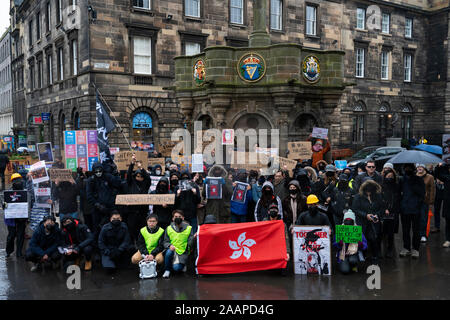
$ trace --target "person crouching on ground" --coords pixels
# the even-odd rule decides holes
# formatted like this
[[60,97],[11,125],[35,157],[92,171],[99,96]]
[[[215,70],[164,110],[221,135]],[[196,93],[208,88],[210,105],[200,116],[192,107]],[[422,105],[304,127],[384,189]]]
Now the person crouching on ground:
[[[352,272],[352,271],[357,272],[357,267],[360,260],[359,253],[367,249],[367,241],[363,233],[362,235],[362,240],[357,243],[343,243],[343,241],[336,242],[335,237],[333,240],[333,245],[337,250],[337,260],[338,266],[338,270],[344,274],[348,274]],[[355,215],[353,211],[349,209],[344,215],[343,225],[356,225],[355,219]]]
[[151,261],[156,260],[158,265],[162,265],[164,261],[163,252],[164,229],[158,226],[158,218],[156,214],[151,214],[147,216],[147,226],[141,229],[137,239],[137,244],[138,250],[131,259],[132,264],[139,264],[140,260]]
[[173,223],[166,229],[163,245],[165,250],[165,271],[162,278],[169,278],[171,271],[180,272],[180,271],[185,272],[187,271],[186,263],[192,247],[195,236],[192,233],[192,227],[184,221],[184,214],[182,210],[174,210],[172,214],[172,219]]

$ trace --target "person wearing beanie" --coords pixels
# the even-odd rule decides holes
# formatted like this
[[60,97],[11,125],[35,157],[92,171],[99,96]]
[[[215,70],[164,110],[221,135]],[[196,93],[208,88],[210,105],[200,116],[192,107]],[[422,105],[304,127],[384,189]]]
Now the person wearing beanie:
[[[362,238],[358,243],[344,243],[342,240],[336,243],[336,239],[334,236],[332,243],[336,250],[336,254],[338,266],[339,271],[344,274],[350,274],[353,270],[353,272],[357,272],[357,267],[359,262],[363,261],[362,252],[367,249],[367,241],[363,233]],[[356,220],[355,213],[350,209],[345,212],[343,219],[343,225],[347,225],[356,226]]]
[[164,261],[163,251],[164,229],[158,226],[158,216],[155,214],[151,214],[146,217],[147,222],[147,226],[143,227],[140,231],[136,243],[138,250],[132,257],[131,260],[132,264],[139,264],[140,260],[151,261],[155,260],[158,265],[162,265]]
[[434,210],[434,206],[436,191],[435,179],[432,175],[428,173],[426,169],[425,164],[416,164],[417,176],[422,178],[424,182],[425,186],[425,195],[421,210],[420,217],[420,230],[421,242],[425,243],[427,241],[426,232],[428,220],[428,212]]

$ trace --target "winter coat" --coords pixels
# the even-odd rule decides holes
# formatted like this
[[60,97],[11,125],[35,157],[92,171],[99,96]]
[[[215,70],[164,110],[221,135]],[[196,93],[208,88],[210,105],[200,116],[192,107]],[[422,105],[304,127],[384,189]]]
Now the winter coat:
[[344,215],[343,211],[352,207],[353,197],[354,199],[355,194],[354,190],[349,187],[342,189],[335,187],[330,195],[331,199],[331,206],[333,213],[335,217],[335,224],[341,224]]
[[[251,200],[252,202],[252,190],[246,190],[245,193],[246,193],[245,198],[245,202],[243,203],[238,202],[234,201],[230,201],[230,209],[233,214],[238,215],[247,215],[248,205]],[[234,188],[233,191],[234,193]]]
[[316,167],[317,162],[324,159],[325,154],[329,151],[330,151],[331,147],[329,141],[327,140],[326,146],[320,151],[317,152],[312,149],[313,150],[312,159],[312,167]]
[[76,183],[79,191],[80,197],[80,210],[83,214],[83,216],[87,215],[91,215],[94,209],[93,205],[88,202],[87,198],[86,187],[88,178],[83,178],[79,177],[76,179]]
[[42,221],[36,230],[35,230],[29,243],[29,246],[27,250],[27,254],[30,253],[39,257],[43,257],[45,255],[49,256],[57,250],[57,247],[61,245],[61,232],[58,226],[55,225],[54,229],[50,234],[46,234],[46,230]]
[[[181,255],[178,255],[175,250],[175,254],[179,259],[179,263],[186,265],[189,255],[193,249],[194,241],[193,233],[192,232],[192,228],[188,238],[186,251]],[[163,246],[164,250],[170,250],[169,247],[170,249],[171,242],[166,229],[164,235]],[[171,225],[173,229],[177,232],[183,232],[189,225],[187,222],[183,221],[179,230],[174,221]]]
[[278,196],[281,199],[285,199],[289,194],[288,188],[287,185],[287,179],[283,178],[278,184],[273,183],[274,189],[274,195]]
[[0,171],[5,171],[7,164],[10,162],[8,157],[5,153],[1,153],[0,156]]
[[302,212],[298,218],[297,217],[296,225],[320,226],[330,226],[331,228],[331,224],[326,214],[322,213],[323,212],[318,211],[314,214],[308,210],[303,212]]
[[[158,222],[163,225],[168,225],[171,223],[172,217],[172,213],[174,206],[175,205],[166,205],[168,206],[164,207],[161,205],[152,205],[151,208],[152,213],[157,215],[158,217]],[[169,187],[169,181],[166,177],[162,177],[158,182],[155,190],[150,193],[153,194],[162,194],[164,193],[159,193],[159,188],[160,183],[164,181]],[[173,190],[168,190],[167,194],[173,194]]]
[[425,175],[421,176],[423,178],[425,186],[425,191],[426,189],[424,201],[427,205],[434,205],[436,190],[435,181],[433,176],[427,173]]
[[[104,205],[108,209],[115,208],[115,199],[121,186],[121,182],[120,177],[114,176],[111,174],[104,172],[103,171],[103,175],[99,178],[94,175],[88,179],[86,186],[86,190],[87,198],[90,204],[94,205],[97,203]],[[96,167],[102,164],[96,163],[93,166],[93,171],[95,171]],[[103,213],[106,214],[107,212]]]
[[[232,196],[233,190],[232,183],[227,177],[228,173],[223,166],[217,165],[213,165],[210,169],[207,176],[212,176],[212,173],[216,167],[221,167],[222,171],[221,177],[224,179],[224,183],[222,186],[222,199],[207,199],[206,203],[205,208],[206,213],[214,215],[219,223],[228,221],[231,217],[230,206],[230,201]],[[203,197],[207,198],[206,197],[206,185],[203,190]],[[208,179],[206,179],[204,184],[208,184]]]
[[[284,224],[285,235],[285,239],[286,245],[287,254],[289,254],[291,253],[290,244],[290,239],[288,230],[286,224]],[[262,221],[270,221],[270,219],[271,218],[267,217]],[[281,218],[279,215],[278,218],[275,220],[281,220]]]
[[376,182],[381,185],[382,181],[382,177],[379,173],[375,171],[373,176],[371,177],[365,172],[361,174],[358,175],[354,180],[352,184],[352,187],[355,192],[359,192],[359,190],[361,186],[364,182],[365,180],[370,179],[374,180]]
[[[337,264],[343,261],[340,258],[340,253],[342,249],[343,246],[346,246],[346,250],[348,249],[348,245],[350,244],[345,243],[342,245],[341,246],[340,242],[336,242],[336,237],[333,237],[332,242],[333,247],[337,248],[336,249]],[[367,240],[363,233],[362,235],[362,241],[358,242],[358,251],[363,251],[367,249]]]
[[[164,233],[161,235],[158,241],[156,248],[149,253],[146,245],[145,240],[141,232],[139,232],[138,237],[136,243],[137,248],[141,254],[142,255],[148,255],[150,254],[156,257],[156,255],[164,251],[163,240],[164,242]],[[160,227],[155,228],[155,229],[152,233],[152,230],[147,227],[146,227],[148,232],[152,234],[157,233],[155,232],[159,231]]]
[[[73,184],[69,187],[64,189],[59,185],[55,187],[53,195],[55,200],[58,200],[59,206],[59,213],[61,216],[65,214],[71,213],[78,212],[78,206],[77,197],[79,194],[79,189],[77,184]],[[63,183],[66,184],[66,182]]]
[[436,178],[443,182],[444,183],[443,196],[443,215],[446,219],[450,219],[450,174],[447,168],[448,167],[437,167],[435,173],[436,171]]
[[61,231],[61,246],[66,247],[72,246],[78,251],[84,248],[89,245],[93,245],[94,239],[94,235],[86,225],[82,224],[77,220],[73,220],[76,225],[75,230],[75,234],[70,234],[68,230],[63,227]]
[[[134,174],[137,173],[133,171],[135,165],[131,163],[128,168],[126,182],[125,190],[127,194],[148,194],[149,189],[151,184],[151,180],[149,176],[145,170],[139,170],[140,173],[144,178],[143,182],[139,182],[135,179]],[[128,214],[134,214],[147,215],[149,209],[148,205],[139,205],[137,206],[128,206]]]
[[102,255],[110,256],[111,250],[117,249],[120,251],[125,252],[130,249],[131,245],[130,237],[127,225],[123,222],[116,228],[110,223],[105,224],[102,228],[99,235],[98,242],[98,246]]
[[[268,217],[268,211],[270,206],[270,202],[267,207],[264,206],[260,198],[256,204],[254,213],[256,222],[261,221]],[[279,214],[282,218],[283,220],[283,214],[282,203],[279,197],[273,195],[273,200],[271,201],[276,201],[278,206]],[[262,188],[263,190],[265,186],[269,186],[272,190],[274,189],[272,183],[268,181],[267,181],[263,184]]]
[[406,175],[400,178],[400,183],[399,183],[401,195],[401,205],[400,209],[402,214],[411,214],[420,215],[422,206],[425,196],[426,189],[425,188],[425,184],[422,178],[415,175],[409,176]]
[[199,187],[193,182],[192,182],[190,173],[187,170],[182,172],[181,177],[184,175],[188,175],[190,183],[196,191],[195,195],[192,190],[182,191],[178,197],[178,192],[179,186],[175,188],[174,192],[176,195],[175,205],[175,209],[179,209],[183,211],[185,219],[191,219],[197,217],[197,206],[201,201],[201,196]]
[[294,223],[294,220],[299,217],[301,213],[307,210],[307,206],[306,202],[307,198],[302,194],[299,184],[295,179],[288,184],[291,185],[295,185],[299,191],[296,195],[295,200],[297,204],[296,213],[296,218],[294,218],[293,210],[291,200],[293,199],[290,194],[284,198],[282,202],[283,214],[283,219],[286,225],[289,227]]
[[252,198],[255,203],[261,198],[262,192],[262,185],[255,183],[256,184],[252,184]]

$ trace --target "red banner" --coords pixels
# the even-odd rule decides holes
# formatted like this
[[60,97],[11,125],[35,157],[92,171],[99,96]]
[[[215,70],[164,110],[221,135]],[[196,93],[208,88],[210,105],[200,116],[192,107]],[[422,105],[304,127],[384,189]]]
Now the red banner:
[[287,254],[285,238],[285,230],[283,221],[272,221],[228,224],[205,224],[200,226],[197,239],[198,257],[196,263],[197,274],[223,274],[285,268],[287,263],[285,259]]

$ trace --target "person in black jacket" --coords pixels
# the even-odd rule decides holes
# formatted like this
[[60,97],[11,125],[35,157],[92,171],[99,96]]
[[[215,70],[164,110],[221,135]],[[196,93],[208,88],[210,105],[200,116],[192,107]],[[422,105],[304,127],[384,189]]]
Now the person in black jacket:
[[94,208],[92,204],[89,203],[87,199],[86,188],[87,181],[90,176],[92,176],[92,171],[84,172],[82,168],[77,168],[77,177],[76,181],[77,187],[79,191],[80,197],[80,212],[83,218],[84,224],[86,224],[90,230],[94,230],[93,225],[93,221],[92,216]]
[[158,217],[154,214],[150,214],[147,218],[147,226],[142,228],[139,233],[137,241],[137,245],[138,251],[132,256],[131,261],[134,264],[138,264],[143,259],[147,261],[157,260],[156,261],[158,265],[162,265],[164,262],[164,258],[163,253],[164,249],[163,245],[164,235],[164,230],[158,226]]
[[[297,218],[296,225],[320,226],[332,226],[326,214],[320,212],[318,208],[319,200],[316,195],[311,194],[307,198],[307,202],[308,210],[300,214],[301,215]],[[293,231],[291,229],[291,234]]]
[[6,186],[5,185],[5,171],[8,164],[10,162],[8,157],[6,153],[6,151],[1,151],[0,156],[0,173],[1,181],[2,185],[1,190],[5,190]]
[[371,179],[380,184],[382,183],[382,178],[380,174],[376,171],[376,165],[374,161],[370,160],[365,164],[365,169],[366,171],[362,173],[357,175],[352,185],[352,186],[355,191],[355,192],[359,192],[359,190],[361,186],[367,179]]
[[[162,205],[150,205],[150,211],[158,217],[158,223],[161,228],[165,229],[171,224],[172,218],[173,205],[164,204]],[[173,194],[172,190],[169,190],[169,182],[166,177],[162,177],[159,181],[157,185],[155,190],[150,193],[152,194]]]
[[359,192],[355,197],[352,204],[352,210],[356,215],[358,225],[362,225],[362,231],[365,235],[372,253],[372,264],[378,264],[381,236],[381,217],[384,210],[384,204],[381,192],[381,186],[373,180],[368,177],[361,186]]
[[55,187],[53,192],[54,200],[57,200],[59,205],[59,214],[62,220],[66,216],[70,216],[75,219],[78,219],[78,206],[77,197],[79,193],[78,185],[69,181],[62,181],[56,180]]
[[98,245],[101,255],[102,266],[108,273],[112,273],[119,267],[125,267],[129,264],[131,256],[133,253],[131,246],[129,231],[126,224],[122,222],[121,214],[117,210],[113,210],[110,217],[110,222],[104,225],[101,230],[98,241]]
[[67,216],[62,219],[61,242],[61,246],[66,249],[63,255],[63,265],[64,271],[70,265],[75,264],[79,265],[79,259],[83,254],[85,258],[85,264],[84,271],[90,271],[92,267],[92,259],[94,236],[88,227],[77,220],[70,216]]
[[[425,197],[425,184],[422,178],[415,175],[415,171],[416,169],[414,164],[405,164],[404,169],[405,175],[401,177],[399,185],[401,194],[401,200],[400,209],[402,226],[403,240],[403,249],[399,252],[400,257],[404,257],[410,255],[414,258],[419,258],[420,238],[420,217],[422,205]],[[412,251],[411,249],[411,228],[412,230]]]
[[[445,236],[446,240],[443,245],[444,248],[450,248],[450,164],[439,164],[436,168],[436,178],[443,182],[444,185],[442,197],[443,197],[443,216],[446,220],[445,225],[446,225],[445,230]],[[435,212],[435,214],[439,214],[439,212]]]
[[30,241],[29,246],[26,252],[26,261],[30,261],[34,263],[33,267],[31,269],[32,272],[39,270],[42,266],[47,267],[53,266],[54,269],[58,267],[58,263],[61,259],[61,255],[57,249],[60,244],[61,238],[61,231],[56,223],[56,219],[52,216],[45,216],[38,227],[34,232]]
[[307,209],[306,198],[303,194],[298,181],[293,179],[289,184],[289,194],[282,202],[283,214],[284,212],[283,218],[284,222],[290,231],[292,228],[294,223],[300,215],[303,212]]
[[335,187],[330,191],[329,195],[331,200],[330,203],[331,209],[334,216],[334,221],[336,225],[340,225],[343,223],[344,211],[350,209],[352,206],[352,202],[355,195],[355,192],[350,188],[349,183],[349,178],[346,174],[342,173],[339,177],[338,181]]
[[176,195],[175,208],[183,211],[185,221],[191,225],[193,234],[197,232],[198,225],[197,216],[197,206],[201,201],[201,197],[199,187],[191,180],[191,176],[188,170],[186,170],[181,173],[181,177],[180,184],[174,191]]

